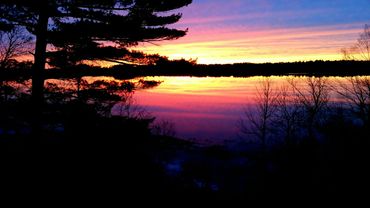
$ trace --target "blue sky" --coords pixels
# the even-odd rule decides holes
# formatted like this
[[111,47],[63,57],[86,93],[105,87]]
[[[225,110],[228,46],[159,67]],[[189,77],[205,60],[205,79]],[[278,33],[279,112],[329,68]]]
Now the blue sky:
[[187,36],[175,41],[158,43],[162,46],[148,45],[143,46],[143,50],[150,52],[156,52],[174,58],[198,58],[199,63],[264,62],[294,61],[324,59],[331,60],[340,58],[339,50],[355,41],[365,23],[370,23],[370,0],[267,0],[193,0],[192,4],[180,10],[184,17],[174,26],[181,29],[188,28],[189,32]]

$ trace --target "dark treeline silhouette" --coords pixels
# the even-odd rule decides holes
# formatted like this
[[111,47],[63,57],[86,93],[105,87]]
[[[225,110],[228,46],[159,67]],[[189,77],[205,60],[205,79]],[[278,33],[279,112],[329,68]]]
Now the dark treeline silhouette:
[[[370,74],[370,63],[366,61],[313,61],[307,62],[277,63],[255,64],[250,63],[232,64],[224,64],[206,65],[196,64],[194,60],[186,60],[184,59],[172,61],[165,60],[155,65],[143,66],[135,66],[119,65],[104,69],[97,67],[90,70],[88,66],[78,72],[71,70],[69,76],[66,72],[64,76],[71,77],[74,72],[89,75],[108,75],[120,78],[128,78],[144,76],[211,76],[215,77],[226,76],[244,77],[253,76],[287,75],[330,76],[345,76],[368,75]],[[55,71],[50,70],[50,77],[54,77],[63,76],[62,71],[55,70]]]
[[234,76],[244,76],[263,75],[267,76],[272,75],[326,75],[328,76],[333,75],[365,75],[369,74],[368,68],[370,63],[366,61],[308,61],[304,62],[280,63],[268,63],[262,64],[242,63],[238,64],[218,65],[201,65],[199,69],[204,69],[210,73],[212,73],[218,76],[225,76],[229,75]]
[[[211,76],[215,77],[226,76],[244,77],[255,76],[267,76],[274,75],[278,76],[285,75],[328,76],[347,76],[370,75],[370,63],[367,61],[314,61],[304,62],[282,63],[276,63],[254,64],[250,63],[228,64],[220,64],[208,65],[196,64],[196,60],[187,60],[183,59],[177,60],[169,60],[165,57],[153,55],[154,61],[159,63],[144,65],[133,65],[129,64],[112,66],[108,68],[102,68],[98,66],[91,66],[82,64],[67,68],[52,68],[45,71],[45,78],[69,78],[87,76],[113,76],[119,79],[124,79],[136,77],[147,76]],[[0,70],[1,79],[17,79],[18,77],[31,78],[31,72],[29,68],[29,63],[14,64],[16,70]],[[144,58],[145,62],[148,59]]]

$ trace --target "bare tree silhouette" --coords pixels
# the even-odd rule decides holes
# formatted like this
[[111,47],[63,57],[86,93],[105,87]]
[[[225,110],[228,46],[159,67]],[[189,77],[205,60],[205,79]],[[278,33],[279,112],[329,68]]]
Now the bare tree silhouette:
[[353,115],[361,120],[365,126],[369,126],[370,116],[370,77],[350,77],[346,78],[346,82],[339,82],[336,91],[341,97],[345,99],[345,103],[351,110]]
[[302,119],[302,113],[299,101],[293,97],[292,91],[290,87],[286,85],[282,85],[279,90],[279,95],[277,99],[277,113],[275,117],[275,122],[276,128],[281,130],[283,135],[285,144],[289,146],[293,145],[296,141],[292,140],[298,137],[297,132],[301,123]]
[[151,127],[152,133],[155,135],[161,136],[174,137],[176,134],[175,128],[175,124],[172,122],[168,120],[160,120],[153,123],[153,125]]
[[344,60],[359,60],[370,61],[370,26],[366,24],[365,24],[363,32],[360,33],[356,43],[350,47],[348,48],[342,48],[341,51]]
[[9,65],[11,60],[19,56],[29,54],[32,50],[32,37],[29,36],[25,34],[25,31],[21,28],[13,28],[12,30],[0,32],[0,68],[8,68]]
[[302,107],[303,113],[304,122],[307,128],[308,133],[308,137],[313,140],[315,140],[315,127],[320,124],[320,119],[321,121],[320,114],[322,113],[327,109],[329,100],[329,92],[330,88],[328,84],[328,80],[323,77],[307,77],[306,80],[305,85],[301,87],[298,86],[298,84],[294,78],[290,79],[289,82],[295,94],[296,98]]
[[246,135],[251,135],[257,137],[265,149],[267,143],[267,139],[273,130],[272,126],[273,127],[272,123],[274,118],[274,114],[276,113],[277,109],[277,103],[278,95],[275,91],[272,86],[272,81],[268,78],[264,78],[261,83],[261,86],[256,88],[256,108],[249,108],[245,110],[245,118],[240,120],[240,124],[241,132]]

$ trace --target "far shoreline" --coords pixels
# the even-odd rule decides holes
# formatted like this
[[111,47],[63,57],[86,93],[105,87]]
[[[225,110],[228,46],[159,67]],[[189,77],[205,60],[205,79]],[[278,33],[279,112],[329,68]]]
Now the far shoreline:
[[[240,77],[263,76],[363,76],[370,75],[370,61],[315,61],[301,62],[279,63],[257,63],[259,64],[249,63],[221,64],[204,65],[202,64],[194,64],[186,62],[171,62],[161,65],[138,66],[136,65],[118,65],[108,68],[96,67],[84,65],[80,65],[63,69],[53,68],[45,70],[44,79],[52,79],[75,78],[86,76],[111,76],[118,79],[129,79],[138,77],[153,76],[183,76],[206,77]],[[4,69],[0,70],[0,80],[30,79],[32,76],[30,68],[18,68],[16,69]]]

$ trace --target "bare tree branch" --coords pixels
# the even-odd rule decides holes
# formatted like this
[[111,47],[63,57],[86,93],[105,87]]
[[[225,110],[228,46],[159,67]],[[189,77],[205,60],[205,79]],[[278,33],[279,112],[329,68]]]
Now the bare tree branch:
[[32,51],[31,47],[32,39],[30,36],[26,35],[24,30],[18,27],[15,27],[15,28],[8,32],[3,32],[0,36],[0,68],[7,68],[11,60],[17,57],[28,54]]
[[343,48],[342,47],[341,52],[343,56],[343,60],[359,60],[370,61],[370,26],[366,24],[365,24],[363,32],[360,33],[356,43],[355,44],[348,48]]

